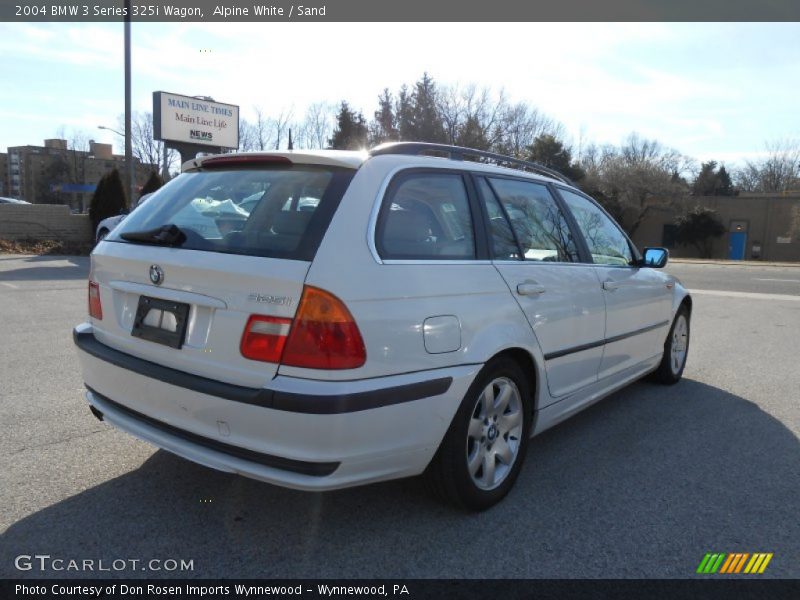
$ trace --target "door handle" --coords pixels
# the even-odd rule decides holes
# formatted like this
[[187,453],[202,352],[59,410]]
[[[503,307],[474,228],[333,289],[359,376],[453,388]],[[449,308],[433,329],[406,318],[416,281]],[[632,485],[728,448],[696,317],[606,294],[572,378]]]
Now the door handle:
[[614,291],[618,289],[621,285],[620,283],[612,281],[613,280],[607,280],[602,283],[602,285],[603,289],[607,291]]
[[546,290],[542,285],[531,283],[523,283],[517,285],[517,293],[520,295],[533,295],[537,296],[544,293]]

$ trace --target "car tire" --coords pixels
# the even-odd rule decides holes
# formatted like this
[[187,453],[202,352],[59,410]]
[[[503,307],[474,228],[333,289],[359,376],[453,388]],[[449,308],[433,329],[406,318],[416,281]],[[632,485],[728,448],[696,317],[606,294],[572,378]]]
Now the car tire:
[[660,365],[654,373],[652,378],[659,383],[667,385],[675,384],[681,379],[686,363],[688,353],[690,337],[690,315],[686,306],[681,306],[677,312],[664,345],[664,351]]
[[513,486],[520,471],[528,445],[532,416],[532,398],[529,380],[517,362],[507,357],[499,357],[486,364],[468,390],[444,438],[427,471],[427,476],[434,491],[441,499],[460,507],[476,511],[485,510],[503,499]]
[[104,229],[103,229],[98,232],[96,242],[98,243],[104,240],[107,235],[108,235],[109,231],[110,230]]

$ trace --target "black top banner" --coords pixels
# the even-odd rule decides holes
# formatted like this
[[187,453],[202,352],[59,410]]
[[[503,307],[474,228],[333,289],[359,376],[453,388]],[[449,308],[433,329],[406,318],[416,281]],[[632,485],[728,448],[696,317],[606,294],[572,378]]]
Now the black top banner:
[[767,22],[800,20],[800,2],[796,0],[489,0],[449,0],[434,2],[423,0],[386,1],[374,0],[299,0],[304,3],[282,0],[171,0],[157,2],[153,0],[4,0],[0,5],[0,22],[116,22],[129,19],[133,22],[363,22],[564,22],[645,22],[754,21]]

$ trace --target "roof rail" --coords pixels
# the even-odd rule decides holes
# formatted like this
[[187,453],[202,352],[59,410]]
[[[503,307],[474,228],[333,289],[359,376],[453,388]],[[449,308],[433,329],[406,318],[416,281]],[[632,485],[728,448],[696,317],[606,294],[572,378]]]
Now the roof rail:
[[423,142],[392,142],[379,145],[369,151],[370,156],[389,155],[399,154],[404,155],[419,155],[436,156],[453,160],[462,160],[494,165],[532,172],[550,177],[572,186],[576,185],[571,179],[557,171],[534,162],[518,159],[500,154],[463,147],[443,144]]

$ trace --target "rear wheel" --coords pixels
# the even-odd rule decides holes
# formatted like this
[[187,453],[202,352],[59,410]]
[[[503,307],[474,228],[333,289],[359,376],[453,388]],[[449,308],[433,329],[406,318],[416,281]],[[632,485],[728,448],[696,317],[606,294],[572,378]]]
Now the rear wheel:
[[449,502],[473,510],[483,510],[499,502],[511,489],[520,471],[529,438],[531,415],[531,397],[528,380],[518,364],[509,358],[501,357],[487,364],[468,391],[441,445],[428,470],[428,476],[436,492]]
[[681,378],[686,364],[690,335],[690,319],[688,310],[685,306],[681,306],[677,313],[664,345],[664,351],[661,363],[653,375],[654,380],[669,385],[677,383]]

